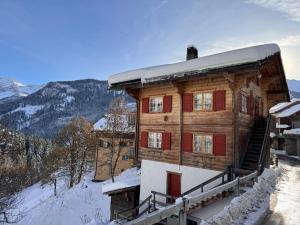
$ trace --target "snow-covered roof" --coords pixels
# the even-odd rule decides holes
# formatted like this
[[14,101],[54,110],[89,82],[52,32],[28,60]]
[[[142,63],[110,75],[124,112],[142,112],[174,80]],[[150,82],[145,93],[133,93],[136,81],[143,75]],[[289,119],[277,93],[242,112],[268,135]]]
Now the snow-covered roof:
[[120,176],[115,177],[115,182],[113,182],[110,180],[107,181],[103,183],[102,189],[102,193],[107,193],[124,189],[132,187],[139,186],[140,184],[140,170],[139,170],[136,168],[126,169]]
[[108,81],[109,85],[136,80],[141,80],[142,83],[152,82],[153,80],[162,79],[170,75],[182,76],[183,72],[192,72],[190,71],[201,72],[206,71],[211,69],[215,69],[255,62],[262,60],[281,51],[277,44],[265,44],[256,46],[239,49],[211,55],[176,63],[157,66],[133,70],[116,74],[109,77]]
[[294,105],[274,115],[279,118],[292,116],[294,114],[298,112],[300,112],[300,103],[295,105]]
[[286,130],[285,129],[283,133],[286,134],[293,134],[300,135],[300,128],[296,128],[294,129]]
[[295,104],[299,103],[300,105],[300,100],[295,98],[294,98],[289,102],[282,102],[277,104],[270,108],[269,113],[273,114],[278,112],[294,104]]
[[282,128],[283,129],[291,127],[289,126],[291,125],[283,124],[276,123],[276,128]]
[[94,130],[104,130],[106,126],[106,120],[104,117],[102,118],[96,122],[93,126]]

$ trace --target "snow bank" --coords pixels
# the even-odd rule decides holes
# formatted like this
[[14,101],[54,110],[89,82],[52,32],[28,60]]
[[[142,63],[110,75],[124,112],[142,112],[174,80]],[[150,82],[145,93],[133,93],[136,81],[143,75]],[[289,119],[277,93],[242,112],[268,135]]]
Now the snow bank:
[[300,128],[296,128],[294,129],[288,130],[284,130],[284,132],[282,133],[287,134],[293,134],[300,135]]
[[266,45],[261,45],[245,48],[234,50],[212,55],[202,57],[190,60],[172,64],[169,64],[151,67],[134,70],[117,74],[110,76],[108,80],[109,86],[113,84],[127,81],[136,80],[140,79],[142,83],[146,83],[150,81],[154,78],[163,79],[170,75],[176,75],[181,76],[180,73],[195,71],[199,72],[204,71],[236,65],[240,65],[246,63],[255,62],[266,58],[280,51],[280,47],[276,44],[264,44]]
[[229,205],[224,208],[224,210],[219,213],[211,218],[207,220],[203,220],[200,225],[212,225],[210,224],[219,225],[245,224],[255,224],[256,220],[254,218],[258,217],[257,213],[263,213],[263,210],[267,209],[271,193],[273,192],[277,183],[278,178],[280,174],[279,170],[265,169],[262,175],[258,178],[258,182],[252,187],[254,188],[249,189],[243,194],[233,199]]
[[124,171],[122,174],[115,178],[115,182],[113,182],[110,180],[107,181],[103,183],[102,190],[103,193],[107,193],[113,191],[125,188],[132,187],[140,185],[140,173],[141,171],[136,168],[132,168]]

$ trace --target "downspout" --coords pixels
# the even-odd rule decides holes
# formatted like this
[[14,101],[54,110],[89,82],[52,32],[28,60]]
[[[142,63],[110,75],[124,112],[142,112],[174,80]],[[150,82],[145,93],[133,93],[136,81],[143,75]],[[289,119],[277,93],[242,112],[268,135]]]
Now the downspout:
[[138,160],[139,144],[139,131],[140,115],[140,100],[138,96],[136,96],[136,101],[137,107],[135,127],[135,153],[134,164],[136,165],[138,164]]
[[180,146],[179,151],[179,165],[182,165],[182,160],[183,156],[182,151],[183,145],[182,147],[183,141],[182,142],[183,130],[183,110],[182,101],[183,103],[182,99],[183,97],[181,89],[178,93],[179,93],[180,112],[178,113],[180,114],[179,117],[180,117],[179,120],[180,136],[179,143],[180,141],[179,146]]

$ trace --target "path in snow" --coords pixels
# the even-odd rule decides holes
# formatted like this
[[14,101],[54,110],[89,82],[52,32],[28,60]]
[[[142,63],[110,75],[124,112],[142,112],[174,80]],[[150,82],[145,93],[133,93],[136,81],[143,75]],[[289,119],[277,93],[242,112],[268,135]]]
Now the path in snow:
[[271,204],[271,209],[272,211],[270,215],[268,215],[263,224],[266,225],[300,225],[300,215],[299,211],[300,207],[300,160],[293,159],[286,157],[282,157],[279,161],[279,166],[283,168],[283,174],[282,178],[279,183],[275,196],[276,200],[274,205]]

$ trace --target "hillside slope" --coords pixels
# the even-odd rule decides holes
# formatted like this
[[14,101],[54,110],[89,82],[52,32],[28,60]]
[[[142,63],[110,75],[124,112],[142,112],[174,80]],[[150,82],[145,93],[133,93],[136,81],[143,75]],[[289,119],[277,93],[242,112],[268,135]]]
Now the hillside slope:
[[36,92],[25,97],[12,100],[0,103],[0,123],[6,127],[26,133],[33,134],[41,137],[50,138],[54,136],[63,126],[69,122],[72,118],[82,116],[93,122],[102,117],[112,99],[117,96],[124,95],[124,92],[119,92],[108,90],[108,86],[107,81],[102,81],[87,79],[86,80],[51,82]]

